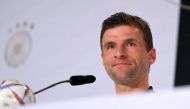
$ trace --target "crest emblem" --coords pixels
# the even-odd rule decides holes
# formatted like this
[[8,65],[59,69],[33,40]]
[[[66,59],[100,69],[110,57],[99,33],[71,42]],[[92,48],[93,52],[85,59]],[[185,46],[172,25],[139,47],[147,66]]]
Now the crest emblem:
[[[35,27],[34,26],[33,24],[30,25],[26,22],[25,22],[21,24],[18,23],[16,26],[16,31],[11,36],[6,45],[5,52],[5,59],[8,66],[13,67],[18,67],[24,63],[28,57],[31,51],[32,45],[32,40],[31,36],[30,31],[31,30]],[[12,30],[10,30],[10,33],[12,33]]]

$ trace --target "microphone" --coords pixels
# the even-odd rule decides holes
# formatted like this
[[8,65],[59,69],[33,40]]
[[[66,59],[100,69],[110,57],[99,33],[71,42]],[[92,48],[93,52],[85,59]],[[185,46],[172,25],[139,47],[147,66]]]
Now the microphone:
[[89,83],[93,83],[96,79],[95,76],[91,75],[81,76],[83,75],[80,75],[76,76],[72,76],[70,77],[70,81],[69,81],[72,86],[85,84]]
[[96,77],[92,75],[78,75],[74,76],[71,76],[69,80],[66,80],[55,83],[44,88],[38,91],[34,92],[34,96],[35,95],[50,88],[62,83],[69,83],[73,86],[86,84],[91,83],[93,83],[96,79]]

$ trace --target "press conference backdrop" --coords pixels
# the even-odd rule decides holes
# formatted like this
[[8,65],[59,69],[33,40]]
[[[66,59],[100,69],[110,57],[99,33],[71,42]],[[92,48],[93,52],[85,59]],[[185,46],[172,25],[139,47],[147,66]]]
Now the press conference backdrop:
[[109,16],[117,12],[122,11],[139,16],[148,21],[152,31],[154,43],[154,46],[157,50],[157,58],[155,63],[151,66],[150,77],[150,83],[154,88],[155,92],[159,93],[162,90],[172,90],[174,86],[175,66],[178,29],[179,9],[180,0],[119,0],[74,0],[17,0],[0,0],[0,80],[19,80],[25,83],[35,92],[51,84],[62,80],[66,80],[73,75],[95,75],[97,79],[95,83],[81,86],[76,86],[74,87],[69,84],[61,84],[55,87],[41,93],[36,96],[37,102],[72,99],[82,97],[101,95],[114,95],[114,85],[107,75],[102,65],[100,45],[100,33],[102,21]]

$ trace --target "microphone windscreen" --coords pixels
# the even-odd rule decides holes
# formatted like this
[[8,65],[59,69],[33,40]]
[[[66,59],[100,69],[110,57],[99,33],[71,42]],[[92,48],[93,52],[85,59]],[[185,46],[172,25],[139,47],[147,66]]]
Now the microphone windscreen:
[[91,75],[85,75],[87,76],[82,75],[78,75],[76,76],[71,76],[70,79],[70,84],[74,86],[75,85],[80,85],[89,83],[93,83],[96,79],[95,76]]
[[91,83],[95,82],[96,79],[95,76],[91,75],[87,75],[86,78],[86,83]]

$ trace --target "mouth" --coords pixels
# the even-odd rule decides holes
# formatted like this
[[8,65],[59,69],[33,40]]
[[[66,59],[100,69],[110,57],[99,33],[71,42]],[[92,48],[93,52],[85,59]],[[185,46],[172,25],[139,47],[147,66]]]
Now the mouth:
[[132,64],[126,63],[116,63],[112,65],[113,67],[122,66],[130,65]]

